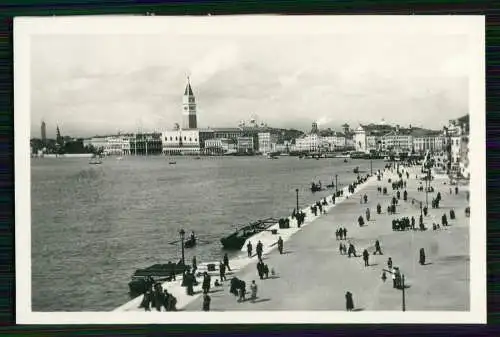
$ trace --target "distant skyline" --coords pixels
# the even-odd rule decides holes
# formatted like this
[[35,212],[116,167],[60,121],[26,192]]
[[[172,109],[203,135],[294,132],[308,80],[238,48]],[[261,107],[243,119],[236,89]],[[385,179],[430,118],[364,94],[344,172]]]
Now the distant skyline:
[[63,134],[88,136],[121,132],[168,130],[181,121],[182,98],[188,74],[197,102],[199,127],[236,127],[241,119],[247,121],[253,116],[273,127],[294,128],[305,131],[309,130],[312,122],[317,121],[320,127],[339,130],[346,121],[353,129],[361,123],[379,122],[382,118],[389,123],[440,129],[450,120],[468,114],[469,58],[467,35],[439,33],[406,34],[395,29],[389,34],[372,33],[369,29],[362,33],[351,33],[287,35],[271,34],[240,35],[227,29],[226,34],[216,36],[167,34],[161,35],[37,35],[31,41],[31,136],[39,138],[42,119],[47,124],[47,138],[54,138],[57,123]]

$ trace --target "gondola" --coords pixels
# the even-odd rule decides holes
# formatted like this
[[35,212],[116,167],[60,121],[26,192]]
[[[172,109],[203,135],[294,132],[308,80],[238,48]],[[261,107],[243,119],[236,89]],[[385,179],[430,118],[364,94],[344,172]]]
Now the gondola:
[[319,184],[311,183],[311,192],[315,192],[323,190],[322,189],[322,188],[321,184]]
[[191,248],[195,246],[197,242],[196,243],[196,238],[190,238],[184,242],[184,247],[187,248]]
[[231,234],[225,237],[220,240],[222,245],[224,249],[231,250],[238,250],[242,248],[245,243],[247,239],[254,235],[266,230],[270,227],[278,222],[278,220],[273,218],[266,218],[268,219],[258,220],[247,225],[241,227]]
[[129,288],[129,293],[131,297],[136,297],[146,292],[155,282],[166,281],[171,280],[173,275],[183,274],[185,270],[190,267],[185,265],[181,260],[176,264],[170,262],[166,264],[155,264],[151,266],[144,269],[139,269],[134,272],[132,279],[128,284]]
[[359,174],[359,167],[355,167],[353,170],[353,173],[357,174],[358,172]]

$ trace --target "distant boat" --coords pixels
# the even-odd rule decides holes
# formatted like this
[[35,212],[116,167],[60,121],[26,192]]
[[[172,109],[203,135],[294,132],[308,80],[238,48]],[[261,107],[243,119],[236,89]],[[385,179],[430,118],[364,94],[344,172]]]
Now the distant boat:
[[344,163],[348,163],[347,157],[345,160],[344,158]]
[[278,159],[278,158],[277,156],[270,153],[269,153],[266,155],[267,159]]
[[121,160],[124,158],[121,156],[119,157],[117,157],[116,160]]
[[359,167],[358,166],[353,169],[353,173],[357,174],[358,172],[359,174]]
[[196,156],[198,157],[196,157],[194,158],[198,160],[202,158],[200,156]]
[[169,161],[169,164],[172,165],[176,164],[176,161]]

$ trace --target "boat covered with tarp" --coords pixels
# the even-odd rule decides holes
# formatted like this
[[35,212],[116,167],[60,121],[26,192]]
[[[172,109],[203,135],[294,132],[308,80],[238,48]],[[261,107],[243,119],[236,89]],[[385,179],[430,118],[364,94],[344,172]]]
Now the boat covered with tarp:
[[278,222],[278,219],[272,218],[266,218],[268,219],[258,220],[247,225],[244,225],[235,230],[236,231],[220,240],[224,248],[230,250],[238,250],[242,248],[248,238],[252,237],[254,235],[267,230]]

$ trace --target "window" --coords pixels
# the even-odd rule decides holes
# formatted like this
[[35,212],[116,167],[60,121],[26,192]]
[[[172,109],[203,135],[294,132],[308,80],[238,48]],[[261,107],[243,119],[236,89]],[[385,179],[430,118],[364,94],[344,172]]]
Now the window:
[[196,142],[197,140],[195,137],[194,141]]
[[176,135],[175,140],[177,141],[178,140]]
[[186,141],[186,136],[184,136],[184,141]]
[[192,140],[191,136],[189,139],[190,143]]
[[172,141],[172,136],[170,136],[170,141]]

